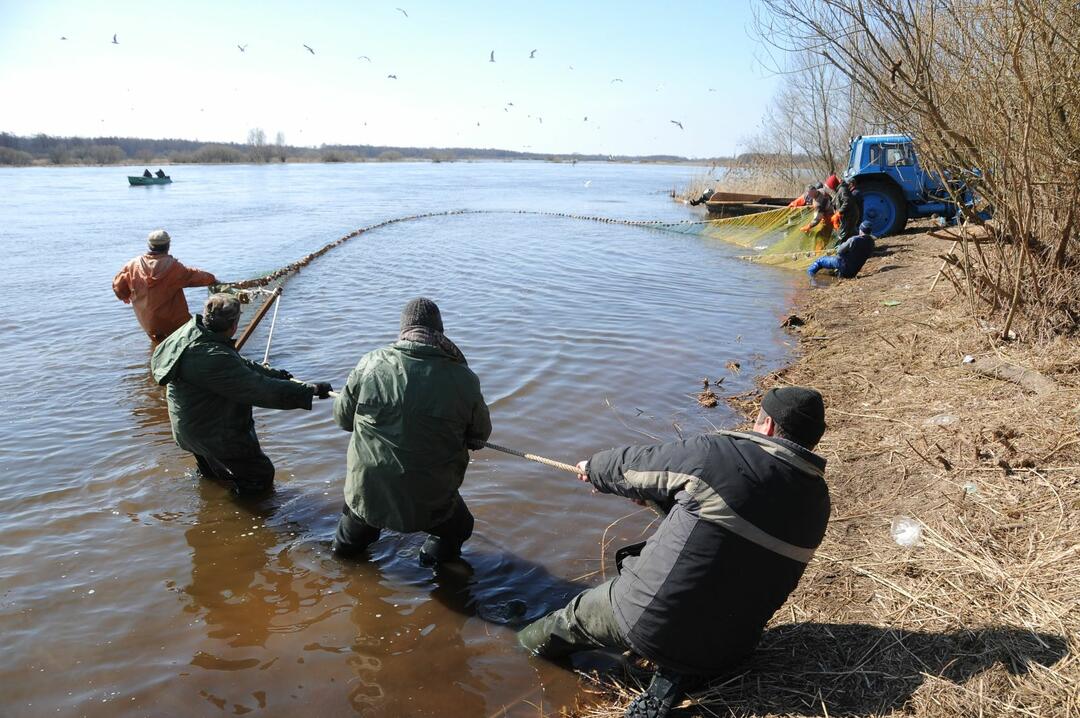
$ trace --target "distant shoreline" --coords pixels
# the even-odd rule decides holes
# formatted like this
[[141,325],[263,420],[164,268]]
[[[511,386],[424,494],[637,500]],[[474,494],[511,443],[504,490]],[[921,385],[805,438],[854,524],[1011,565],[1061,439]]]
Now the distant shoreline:
[[694,167],[707,167],[714,166],[713,162],[698,160],[647,160],[630,158],[609,160],[601,159],[557,160],[533,158],[471,158],[448,160],[435,160],[423,158],[405,158],[386,160],[370,159],[332,160],[290,158],[284,162],[174,162],[162,157],[137,163],[126,162],[103,164],[75,163],[52,163],[48,161],[35,161],[27,165],[0,164],[0,168],[21,169],[64,168],[139,168],[141,174],[142,169],[177,168],[188,166],[243,166],[248,167],[296,165],[408,164],[458,164],[481,163],[503,163],[584,164],[668,165]]

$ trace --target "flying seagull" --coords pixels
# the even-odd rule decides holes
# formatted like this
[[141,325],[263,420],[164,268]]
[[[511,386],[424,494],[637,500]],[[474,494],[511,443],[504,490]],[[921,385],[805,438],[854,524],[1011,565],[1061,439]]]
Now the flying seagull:
[[623,83],[623,80],[620,78],[613,78],[609,84],[619,83]]
[[407,11],[402,8],[399,7],[395,9],[397,10],[403,14],[406,18],[409,17]]
[[678,121],[674,120],[670,120],[671,123],[679,127],[680,131],[684,129],[682,123]]
[[532,49],[529,55],[529,59],[533,59],[535,58],[535,54],[537,51],[537,49]]
[[398,79],[396,75],[397,74],[389,74],[388,76],[387,74],[387,79]]
[[114,33],[112,41],[112,44],[119,44],[117,37],[117,34]]
[[238,48],[242,53],[246,51],[246,49],[247,45],[240,45],[238,44],[237,46]]
[[65,36],[61,36],[60,40],[65,40],[65,42],[68,38]]
[[371,58],[365,55],[363,55],[356,58],[359,60],[365,60],[369,62],[370,63],[371,62]]
[[708,88],[708,91],[711,92],[716,92],[716,89],[714,88]]
[[583,120],[585,122],[589,121],[588,120],[588,118],[586,115]]
[[495,61],[495,54],[493,49],[490,54],[490,57],[489,62],[494,63]]
[[306,49],[313,55],[315,54],[315,52],[311,47],[306,45],[307,44],[303,44],[303,47]]

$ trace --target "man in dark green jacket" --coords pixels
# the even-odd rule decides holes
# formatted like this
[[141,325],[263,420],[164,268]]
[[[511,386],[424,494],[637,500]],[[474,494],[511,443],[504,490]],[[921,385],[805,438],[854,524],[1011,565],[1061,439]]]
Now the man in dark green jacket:
[[213,294],[207,300],[203,315],[196,315],[158,346],[150,361],[154,380],[167,387],[168,408],[175,442],[182,448],[192,453],[203,476],[226,481],[239,496],[263,493],[273,488],[274,466],[260,448],[252,417],[252,406],[281,409],[311,408],[313,395],[327,399],[332,387],[327,383],[309,384],[292,380],[289,372],[269,368],[244,358],[234,349],[233,338],[239,321],[240,303],[230,294]]
[[335,400],[334,417],[341,428],[352,433],[347,460],[346,499],[332,548],[341,556],[355,556],[378,538],[381,529],[430,533],[420,552],[421,561],[428,565],[459,556],[461,546],[471,535],[474,520],[458,491],[469,462],[468,449],[480,449],[491,434],[490,416],[478,380],[458,348],[444,334],[440,311],[433,301],[421,298],[409,302],[402,313],[399,341],[364,355],[351,373],[344,391]]

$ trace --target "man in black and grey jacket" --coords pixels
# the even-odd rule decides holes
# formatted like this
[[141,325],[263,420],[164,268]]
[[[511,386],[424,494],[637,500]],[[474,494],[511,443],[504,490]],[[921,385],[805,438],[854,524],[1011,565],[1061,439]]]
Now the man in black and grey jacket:
[[531,624],[519,632],[519,641],[536,655],[554,658],[589,649],[631,650],[659,666],[650,688],[629,706],[626,716],[663,717],[681,697],[689,676],[715,676],[739,664],[753,650],[768,620],[793,591],[825,533],[830,511],[829,491],[824,480],[825,459],[811,452],[825,431],[823,399],[815,389],[784,387],[766,392],[753,432],[717,432],[678,442],[606,450],[581,463],[582,477],[600,491],[661,505],[667,516],[646,543],[618,551],[619,576],[576,597],[566,606]]

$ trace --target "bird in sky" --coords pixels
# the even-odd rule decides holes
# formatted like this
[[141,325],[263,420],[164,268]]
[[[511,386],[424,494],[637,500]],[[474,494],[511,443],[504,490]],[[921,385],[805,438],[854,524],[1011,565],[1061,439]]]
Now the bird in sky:
[[490,54],[490,57],[489,62],[494,63],[495,61],[495,54],[493,49]]
[[588,120],[588,116],[585,116],[583,119],[584,122],[587,122]]
[[114,33],[112,41],[112,44],[119,44],[117,37],[117,34]]
[[506,102],[507,106],[511,107],[515,105],[514,104],[513,102]]
[[307,44],[303,44],[303,47],[307,50],[314,56],[315,52],[311,47],[306,45]]
[[244,53],[246,50],[247,45],[240,45],[238,44],[237,46],[240,51],[240,52]]
[[682,123],[678,121],[674,120],[670,120],[671,123],[679,127],[680,131],[684,129]]
[[66,41],[68,38],[65,36],[61,36],[60,39]]
[[623,80],[620,78],[615,78],[611,80],[610,84],[619,83],[623,83]]
[[591,180],[586,180],[584,184],[584,185],[586,188],[590,187],[591,183]]
[[538,117],[539,123],[542,124],[543,124],[543,120],[542,117]]
[[535,59],[535,55],[537,51],[537,49],[532,49],[529,55],[529,59]]
[[398,79],[396,75],[397,74],[388,74],[387,77],[389,79]]
[[407,18],[409,17],[408,14],[405,9],[398,7],[397,6],[396,10],[400,12]]
[[365,55],[363,55],[356,58],[359,60],[365,60],[369,62],[370,63],[371,62],[371,58]]

